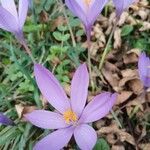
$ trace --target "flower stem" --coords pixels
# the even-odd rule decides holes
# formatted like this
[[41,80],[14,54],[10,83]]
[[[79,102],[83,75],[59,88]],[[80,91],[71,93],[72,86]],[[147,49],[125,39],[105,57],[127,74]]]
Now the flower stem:
[[32,55],[31,51],[25,42],[23,42],[22,45],[24,48],[26,52],[27,52],[31,59],[34,65],[36,62],[33,56]]
[[63,2],[61,1],[63,0],[57,0],[57,2],[61,4],[62,8],[62,11],[66,20],[69,30],[71,37],[73,47],[76,47],[76,43],[74,35],[71,27],[66,13]]
[[103,66],[105,58],[108,52],[110,43],[112,39],[114,33],[117,26],[118,21],[116,21],[114,25],[108,40],[106,46],[102,55],[101,62],[100,60],[99,67],[100,71],[101,70]]
[[91,43],[90,36],[87,36],[88,52],[88,65],[90,78],[90,82],[92,89],[93,92],[94,90],[94,85],[92,77],[92,71],[91,67],[92,69],[91,64],[91,59],[90,55]]

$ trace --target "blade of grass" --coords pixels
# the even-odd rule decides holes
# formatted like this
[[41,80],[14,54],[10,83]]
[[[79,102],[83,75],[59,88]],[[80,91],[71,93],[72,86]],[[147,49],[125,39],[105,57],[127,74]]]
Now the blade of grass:
[[24,69],[24,67],[19,63],[13,50],[11,46],[10,51],[12,56],[15,63],[23,74],[25,75],[30,82],[34,85],[35,89],[35,94],[36,96],[33,97],[36,98],[35,101],[38,107],[41,108],[41,103],[38,97],[37,94],[38,96],[38,92],[36,84],[32,77],[30,75],[28,71]]

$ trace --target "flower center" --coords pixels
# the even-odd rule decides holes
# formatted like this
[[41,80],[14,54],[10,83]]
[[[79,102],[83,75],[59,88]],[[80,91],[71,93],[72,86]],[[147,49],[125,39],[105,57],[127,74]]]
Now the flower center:
[[89,7],[90,4],[92,0],[84,0],[84,3],[87,4],[85,5]]
[[70,109],[68,109],[68,110],[64,112],[63,117],[66,123],[69,124],[71,122],[76,122],[78,118],[77,117],[76,113],[74,112]]

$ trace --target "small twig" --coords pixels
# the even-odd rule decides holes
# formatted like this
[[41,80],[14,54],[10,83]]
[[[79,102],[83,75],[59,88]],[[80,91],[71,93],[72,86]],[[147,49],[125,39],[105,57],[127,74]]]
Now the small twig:
[[113,110],[111,110],[111,113],[114,118],[115,119],[117,123],[120,128],[123,128],[118,118]]
[[114,25],[108,40],[106,46],[102,55],[101,62],[100,60],[99,67],[100,71],[101,70],[103,66],[105,59],[106,56],[108,52],[110,43],[112,39],[114,33],[117,26],[118,20],[117,20]]

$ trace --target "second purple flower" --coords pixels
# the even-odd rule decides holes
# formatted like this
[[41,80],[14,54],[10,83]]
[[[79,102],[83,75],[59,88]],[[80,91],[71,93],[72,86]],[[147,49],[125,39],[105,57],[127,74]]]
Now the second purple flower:
[[92,26],[96,20],[97,16],[100,14],[108,0],[65,0],[65,2],[68,7],[72,12],[75,16],[79,17],[79,18],[82,22],[84,25],[86,32],[87,37],[88,39],[90,38],[91,30]]

